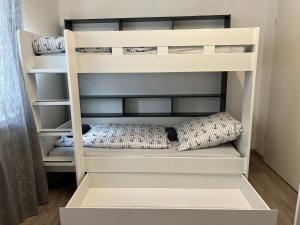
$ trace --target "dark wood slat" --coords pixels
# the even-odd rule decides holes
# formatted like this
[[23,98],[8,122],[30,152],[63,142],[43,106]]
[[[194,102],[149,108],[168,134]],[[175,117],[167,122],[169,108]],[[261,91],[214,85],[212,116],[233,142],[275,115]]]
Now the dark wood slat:
[[171,113],[172,112],[168,113],[123,113],[83,113],[80,115],[84,118],[95,118],[99,117],[102,118],[121,117],[189,117],[208,116],[213,114],[217,112],[201,112],[197,113],[193,112],[194,113],[182,112],[177,112]]
[[205,15],[199,16],[188,16],[168,17],[140,17],[120,18],[105,18],[85,19],[65,19],[65,27],[67,30],[66,25],[70,26],[70,24],[78,24],[99,23],[118,23],[131,22],[145,22],[166,21],[171,21],[198,20],[225,20],[229,16],[231,15]]
[[174,117],[192,117],[207,116],[212,115],[218,112],[175,112],[171,115]]
[[217,98],[222,97],[222,94],[177,94],[171,95],[173,94],[166,94],[168,95],[162,94],[164,95],[81,95],[80,98],[83,99],[105,98]]
[[225,15],[224,26],[224,28],[230,28],[231,26],[231,15]]
[[108,117],[106,118],[113,117],[122,117],[124,116],[123,113],[83,113],[82,112],[81,117],[86,118],[102,117]]
[[123,116],[125,116],[126,110],[126,98],[123,97],[122,100],[122,112]]
[[224,111],[226,110],[226,106],[227,90],[227,86],[228,76],[228,72],[223,72],[221,76],[221,92],[220,107],[220,111]]
[[[222,72],[221,79],[221,92],[222,96],[220,100],[220,111],[226,111],[226,107],[227,93],[227,86],[228,76],[228,72]],[[226,15],[224,21],[224,28],[230,28],[231,26],[231,15]]]
[[125,116],[128,117],[170,117],[173,115],[170,113],[126,113]]

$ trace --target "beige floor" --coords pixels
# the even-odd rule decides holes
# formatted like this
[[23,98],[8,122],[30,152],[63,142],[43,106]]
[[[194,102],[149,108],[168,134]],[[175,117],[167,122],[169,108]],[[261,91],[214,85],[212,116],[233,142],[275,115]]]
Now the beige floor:
[[[257,153],[252,153],[249,179],[252,184],[270,207],[273,208],[279,209],[279,214],[278,225],[293,225],[294,214],[296,203],[297,193],[283,180],[272,170],[264,163],[262,158]],[[39,207],[39,215],[28,219],[20,225],[59,225],[59,220],[58,207],[64,206],[68,201],[75,189],[75,184],[74,182],[75,178],[73,174],[70,174],[62,176],[58,174],[53,174],[49,176],[49,204]]]
[[296,191],[289,186],[283,179],[265,164],[263,160],[258,154],[254,152],[251,156],[250,168],[249,179],[252,184],[257,191],[270,207],[279,210],[278,225],[292,225],[294,222],[294,214],[296,206],[297,196]]

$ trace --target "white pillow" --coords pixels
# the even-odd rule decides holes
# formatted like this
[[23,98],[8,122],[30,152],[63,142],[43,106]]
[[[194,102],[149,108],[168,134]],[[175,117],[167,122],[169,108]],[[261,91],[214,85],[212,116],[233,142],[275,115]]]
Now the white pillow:
[[181,123],[177,128],[177,133],[179,142],[177,148],[178,151],[192,150],[205,148],[214,146],[218,145],[235,140],[242,134],[242,126],[240,122],[232,117],[231,115],[225,112],[221,112],[208,117],[204,117],[191,120]]

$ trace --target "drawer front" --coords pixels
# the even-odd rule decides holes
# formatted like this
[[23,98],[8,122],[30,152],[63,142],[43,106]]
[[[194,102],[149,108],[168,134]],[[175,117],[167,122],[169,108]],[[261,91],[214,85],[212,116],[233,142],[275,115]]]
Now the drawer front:
[[240,175],[233,175],[229,176],[219,175],[171,174],[139,173],[89,173],[83,180],[66,207],[60,209],[61,225],[276,225],[277,219],[277,211],[269,208],[251,185],[246,178]]
[[86,171],[90,173],[95,173],[116,172],[114,173],[123,172],[132,173],[136,172],[145,173],[171,173],[200,174],[198,173],[207,174],[234,174],[239,175],[244,173],[245,171],[246,160],[243,158],[230,158],[222,159],[224,158],[194,157],[184,157],[180,158],[164,157],[134,157],[136,158],[128,157],[130,158],[122,157],[85,157]]
[[61,221],[61,225],[137,225],[276,225],[277,213],[275,210],[232,210],[186,209],[110,209],[83,208],[60,208]]

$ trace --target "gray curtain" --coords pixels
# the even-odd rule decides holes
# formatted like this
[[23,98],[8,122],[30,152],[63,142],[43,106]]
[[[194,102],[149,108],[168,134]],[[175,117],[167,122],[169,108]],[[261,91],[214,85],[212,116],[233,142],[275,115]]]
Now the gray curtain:
[[39,141],[34,123],[31,109],[28,98],[26,94],[18,56],[17,39],[17,30],[22,28],[21,0],[1,0],[0,5],[0,225],[14,225],[18,224],[28,217],[35,215],[38,211],[38,204],[46,203],[47,199],[47,184],[41,156]]

